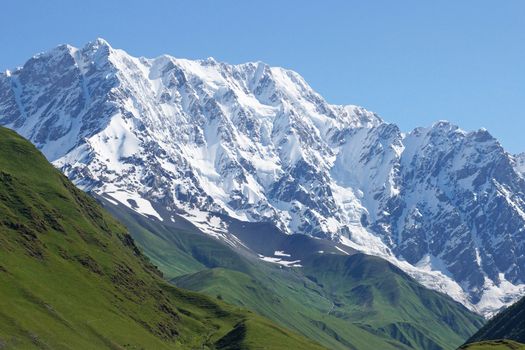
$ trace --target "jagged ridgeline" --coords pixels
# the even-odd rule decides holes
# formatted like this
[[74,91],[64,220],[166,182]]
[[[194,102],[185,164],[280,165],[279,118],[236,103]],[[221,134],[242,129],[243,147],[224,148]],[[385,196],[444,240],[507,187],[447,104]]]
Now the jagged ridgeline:
[[430,288],[446,293],[472,310],[490,315],[525,291],[525,197],[524,156],[510,155],[487,130],[467,132],[445,121],[406,133],[362,107],[334,105],[327,102],[296,72],[258,62],[233,65],[212,60],[186,60],[165,55],[155,58],[134,57],[99,38],[79,49],[66,44],[30,58],[22,67],[0,74],[0,124],[15,130],[34,144],[81,189],[89,190],[167,221],[177,212],[208,233],[220,237],[228,235],[228,222],[210,214],[218,212],[248,222],[271,222],[285,233],[300,233],[345,243],[362,251],[386,258]]
[[318,345],[251,313],[193,292],[183,291],[164,282],[159,272],[139,251],[125,229],[92,199],[72,185],[67,179],[51,166],[35,147],[12,131],[0,127],[0,348],[5,349],[227,349],[322,349]]

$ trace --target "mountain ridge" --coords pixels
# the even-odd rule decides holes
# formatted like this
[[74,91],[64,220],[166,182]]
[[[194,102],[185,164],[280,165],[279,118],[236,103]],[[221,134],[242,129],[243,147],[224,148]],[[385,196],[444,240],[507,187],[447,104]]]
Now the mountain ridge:
[[383,259],[362,254],[343,245],[299,234],[287,235],[268,224],[236,222],[229,226],[231,231],[245,246],[246,250],[241,250],[202,232],[179,217],[173,222],[152,220],[137,213],[121,204],[115,204],[96,196],[106,209],[126,225],[137,243],[161,270],[166,278],[179,287],[200,292],[249,309],[281,325],[315,340],[332,349],[434,349],[454,349],[483,324],[483,319],[443,294],[424,288],[398,268]]
[[225,237],[228,230],[226,223],[210,213],[216,212],[247,221],[272,222],[285,233],[301,233],[340,241],[356,249],[391,260],[429,287],[443,291],[471,308],[488,315],[510,302],[525,290],[525,246],[519,238],[525,221],[525,185],[518,158],[508,154],[486,130],[465,132],[450,123],[441,121],[428,128],[417,128],[408,134],[361,107],[330,105],[295,72],[258,63],[228,65],[212,59],[193,61],[163,56],[153,59],[135,58],[113,48],[105,40],[97,40],[80,49],[65,45],[32,58],[20,69],[0,76],[0,124],[13,128],[32,141],[79,187],[103,194],[160,220],[170,220],[169,215],[162,217],[155,208],[159,206],[183,215],[206,232],[217,237]]
[[230,306],[206,296],[176,288],[162,279],[160,271],[142,254],[125,228],[103,209],[89,196],[78,189],[47,161],[43,155],[29,142],[10,130],[0,127],[0,347],[8,349],[178,349],[199,348],[203,349],[256,348],[266,347],[276,349],[302,347],[321,349],[320,345],[280,327],[246,310]]

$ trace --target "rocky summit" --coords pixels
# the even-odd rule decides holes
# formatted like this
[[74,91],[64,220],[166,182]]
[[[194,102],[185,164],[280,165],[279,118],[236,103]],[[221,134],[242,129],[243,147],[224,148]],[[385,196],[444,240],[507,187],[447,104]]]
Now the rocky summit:
[[525,289],[525,186],[524,173],[525,156],[508,154],[487,130],[467,132],[445,121],[407,133],[361,107],[329,104],[295,72],[258,62],[235,65],[217,62],[213,58],[192,61],[164,55],[153,59],[132,57],[122,50],[114,49],[101,38],[81,48],[64,45],[31,58],[22,67],[0,74],[0,124],[13,129],[31,141],[78,186],[125,205],[155,220],[172,220],[173,215],[183,216],[204,231],[219,238],[227,236],[228,224],[224,216],[252,222],[270,222],[286,233],[298,233],[338,241],[361,251],[389,259],[428,287],[443,291],[473,310],[488,315],[511,302]]

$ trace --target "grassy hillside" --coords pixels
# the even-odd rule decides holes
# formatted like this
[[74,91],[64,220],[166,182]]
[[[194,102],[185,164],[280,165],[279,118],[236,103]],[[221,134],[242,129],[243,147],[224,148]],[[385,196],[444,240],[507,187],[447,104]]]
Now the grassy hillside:
[[467,341],[469,345],[461,348],[468,349],[520,349],[525,348],[525,345],[516,342],[525,343],[525,298],[522,299],[499,313],[490,320]]
[[303,272],[307,277],[322,287],[331,297],[335,304],[331,313],[338,318],[373,329],[378,333],[396,340],[415,349],[428,349],[455,348],[474,331],[481,326],[483,321],[449,298],[423,287],[395,266],[382,259],[362,254],[343,256],[320,254],[304,265]]
[[490,340],[505,339],[509,339],[524,343],[525,343],[525,298],[522,299],[499,313],[495,316],[483,327],[470,338],[468,343]]
[[265,263],[241,253],[210,237],[188,229],[175,228],[132,212],[122,205],[116,206],[106,203],[109,210],[128,226],[137,243],[144,248],[146,253],[176,285],[204,293],[213,297],[251,309],[281,325],[301,333],[333,349],[455,349],[482,325],[482,319],[444,295],[425,289],[397,268],[381,259],[360,254],[350,255],[320,254],[303,258],[303,268],[288,269]]
[[0,348],[5,349],[218,349],[321,349],[315,343],[280,327],[252,313],[200,294],[181,290],[165,283],[159,272],[139,251],[123,226],[118,223],[92,199],[74,187],[68,180],[52,167],[34,147],[13,132],[0,127]]
[[491,341],[486,341],[469,344],[461,347],[460,350],[525,350],[525,344],[518,343],[510,340],[493,340]]

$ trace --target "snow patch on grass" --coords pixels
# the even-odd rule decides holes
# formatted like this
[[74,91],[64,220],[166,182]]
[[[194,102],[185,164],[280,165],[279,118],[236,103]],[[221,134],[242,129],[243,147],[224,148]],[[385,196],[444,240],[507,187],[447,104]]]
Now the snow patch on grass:
[[288,261],[280,258],[272,257],[267,257],[263,255],[259,254],[259,259],[263,260],[264,261],[276,264],[287,267],[302,267],[301,263],[300,265],[301,260]]

